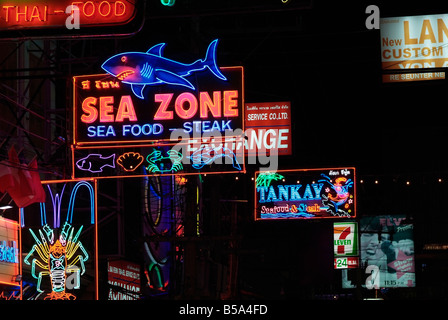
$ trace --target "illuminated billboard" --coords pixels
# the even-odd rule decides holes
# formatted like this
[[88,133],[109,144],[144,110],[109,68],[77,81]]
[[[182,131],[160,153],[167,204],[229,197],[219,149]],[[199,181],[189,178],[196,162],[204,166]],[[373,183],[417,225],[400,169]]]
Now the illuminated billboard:
[[410,73],[411,69],[423,69],[446,68],[448,61],[448,52],[447,48],[448,40],[448,14],[440,14],[436,15],[427,15],[415,16],[382,18],[380,27],[381,37],[381,54],[382,68],[384,71],[393,70],[400,70],[404,73],[399,73],[383,74],[383,82],[417,81],[443,79],[445,78],[445,72],[428,70],[427,72],[419,73]]
[[361,266],[365,273],[366,279],[363,285],[369,289],[376,288],[390,287],[394,288],[401,287],[415,287],[415,269],[414,250],[413,225],[405,215],[388,215],[386,216],[380,216],[362,217],[360,220],[360,250]]
[[23,264],[23,280],[32,285],[32,289],[28,290],[29,299],[38,300],[93,300],[98,299],[97,231],[97,207],[96,203],[97,187],[95,181],[80,180],[76,181],[69,180],[61,181],[43,182],[46,195],[46,202],[32,204],[21,211]]
[[104,0],[100,1],[36,0],[26,1],[14,0],[10,1],[0,0],[0,37],[5,38],[36,37],[93,36],[106,36],[135,33],[141,26],[143,22],[143,17],[141,13],[144,3],[138,0]]
[[356,189],[355,168],[327,168],[323,169],[311,169],[279,170],[275,172],[260,171],[255,173],[255,220],[293,219],[334,218],[351,218],[356,216]]
[[256,155],[260,153],[274,155],[292,155],[291,134],[291,104],[288,100],[284,102],[246,103],[245,110],[245,133],[247,137],[245,144],[246,146],[246,154],[251,155]]
[[193,139],[212,132],[222,133],[238,129],[244,130],[244,115],[243,67],[218,67],[216,58],[218,39],[211,42],[202,58],[188,64],[165,57],[163,53],[165,44],[161,43],[153,46],[146,52],[125,52],[114,55],[103,62],[102,69],[108,73],[74,77],[74,146],[101,144],[148,143],[173,140],[173,131],[179,130],[185,135]]
[[235,172],[245,172],[244,159],[244,102],[243,67],[218,67],[216,56],[218,39],[210,43],[202,58],[188,64],[165,57],[163,53],[165,44],[161,43],[153,46],[146,52],[123,52],[106,59],[101,68],[108,73],[74,77],[74,141],[72,147],[72,178],[103,178],[154,175],[163,175]]
[[21,282],[16,280],[18,275],[20,274],[20,247],[19,238],[20,226],[18,222],[1,217],[0,218],[0,285],[4,285],[19,286]]
[[75,145],[113,144],[134,143],[150,143],[164,140],[169,141],[174,130],[179,129],[187,135],[194,137],[214,131],[223,133],[227,130],[243,129],[243,110],[242,67],[236,67],[222,68],[228,81],[205,79],[198,92],[164,85],[165,89],[163,93],[158,89],[149,91],[145,99],[138,98],[133,91],[134,86],[128,85],[107,74],[74,77],[74,123]]

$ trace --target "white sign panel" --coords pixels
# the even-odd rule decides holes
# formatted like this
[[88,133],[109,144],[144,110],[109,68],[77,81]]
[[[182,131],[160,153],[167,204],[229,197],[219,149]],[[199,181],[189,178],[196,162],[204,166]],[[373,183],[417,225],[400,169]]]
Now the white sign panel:
[[438,15],[430,15],[399,17],[382,18],[380,27],[381,35],[381,50],[382,70],[425,68],[439,68],[448,66],[448,14],[440,14]]

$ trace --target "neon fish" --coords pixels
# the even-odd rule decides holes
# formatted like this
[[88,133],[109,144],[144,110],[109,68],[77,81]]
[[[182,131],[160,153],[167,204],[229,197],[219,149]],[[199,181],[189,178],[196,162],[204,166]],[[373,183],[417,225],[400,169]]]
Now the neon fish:
[[223,157],[229,157],[232,161],[232,166],[238,170],[242,170],[239,164],[233,151],[228,148],[221,146],[213,148],[209,146],[203,145],[198,149],[194,152],[189,157],[193,162],[192,167],[196,169],[202,169],[205,165],[213,163],[217,159]]
[[218,67],[216,61],[216,50],[218,38],[210,43],[204,59],[199,59],[190,64],[186,64],[162,57],[162,53],[165,43],[158,44],[152,47],[146,52],[127,52],[118,54],[110,58],[103,63],[101,67],[107,72],[122,81],[123,83],[130,84],[134,94],[141,99],[144,99],[143,95],[143,91],[146,85],[153,85],[166,84],[182,86],[195,90],[195,86],[185,78],[189,76],[194,72],[203,70],[208,68],[216,77],[222,80],[227,80]]
[[115,168],[115,154],[109,155],[111,156],[104,157],[100,154],[89,154],[88,156],[81,159],[76,162],[76,166],[77,166],[79,170],[88,171],[92,173],[99,173],[103,172],[103,167],[108,167]]

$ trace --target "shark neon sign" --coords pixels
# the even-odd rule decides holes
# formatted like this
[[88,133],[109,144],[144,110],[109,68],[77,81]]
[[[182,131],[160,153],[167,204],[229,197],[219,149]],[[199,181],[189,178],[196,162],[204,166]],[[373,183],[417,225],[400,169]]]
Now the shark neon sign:
[[165,43],[158,44],[152,47],[146,52],[126,52],[115,55],[106,60],[101,67],[108,73],[117,78],[123,83],[130,84],[133,92],[139,99],[144,99],[143,91],[146,85],[157,85],[166,84],[186,87],[193,90],[196,90],[195,86],[186,78],[193,73],[207,69],[211,71],[213,75],[222,80],[226,81],[227,79],[221,72],[216,61],[216,50],[219,39],[215,39],[209,45],[204,59],[199,59],[189,64],[183,63],[166,58],[162,56]]

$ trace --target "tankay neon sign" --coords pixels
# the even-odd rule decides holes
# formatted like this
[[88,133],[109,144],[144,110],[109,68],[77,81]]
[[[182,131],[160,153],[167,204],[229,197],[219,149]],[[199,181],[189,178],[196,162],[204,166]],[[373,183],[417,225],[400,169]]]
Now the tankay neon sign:
[[355,168],[337,168],[335,169],[282,170],[274,174],[265,172],[257,172],[255,181],[255,220],[283,219],[324,218],[335,218],[339,217],[350,218],[356,216]]

